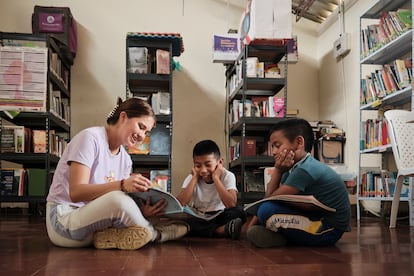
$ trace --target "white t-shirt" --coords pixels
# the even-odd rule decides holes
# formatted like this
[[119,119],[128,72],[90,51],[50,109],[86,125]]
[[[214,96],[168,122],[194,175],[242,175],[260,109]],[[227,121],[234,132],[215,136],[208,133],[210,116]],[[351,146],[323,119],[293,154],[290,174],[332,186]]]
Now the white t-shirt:
[[132,162],[130,157],[126,150],[121,146],[119,153],[115,155],[110,152],[106,131],[104,127],[92,127],[83,130],[73,137],[67,146],[56,168],[53,179],[47,199],[48,202],[53,202],[59,204],[69,204],[75,206],[83,206],[86,202],[73,203],[70,198],[69,193],[69,174],[70,162],[75,161],[84,165],[91,169],[89,183],[94,184],[103,184],[112,181],[120,180],[129,177],[132,169]]
[[[192,205],[198,210],[202,212],[208,212],[222,210],[226,208],[221,199],[214,183],[209,184],[200,179],[196,185],[194,189],[192,200],[193,204]],[[227,191],[233,189],[237,191],[235,175],[231,172],[225,169],[224,168],[224,172],[220,179],[224,186]],[[189,174],[185,179],[183,183],[182,188],[186,188],[191,180],[193,175]]]

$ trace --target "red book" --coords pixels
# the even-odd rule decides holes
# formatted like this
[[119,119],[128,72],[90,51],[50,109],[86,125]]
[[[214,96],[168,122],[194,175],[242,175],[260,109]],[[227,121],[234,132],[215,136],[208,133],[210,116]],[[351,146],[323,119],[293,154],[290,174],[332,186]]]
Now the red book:
[[244,151],[244,155],[247,156],[256,156],[256,140],[254,139],[245,139]]

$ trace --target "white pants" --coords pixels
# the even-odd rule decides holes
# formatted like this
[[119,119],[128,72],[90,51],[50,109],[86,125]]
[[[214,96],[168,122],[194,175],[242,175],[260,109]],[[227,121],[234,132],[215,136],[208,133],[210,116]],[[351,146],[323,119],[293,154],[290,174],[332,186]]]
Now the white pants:
[[141,211],[135,202],[131,197],[120,191],[112,191],[92,201],[81,207],[76,207],[68,205],[61,205],[51,202],[47,202],[46,217],[46,223],[48,235],[53,244],[64,247],[84,247],[92,244],[94,232],[111,227],[120,228],[135,226],[145,227],[153,233],[153,241],[156,237],[157,233],[150,222],[142,215]]

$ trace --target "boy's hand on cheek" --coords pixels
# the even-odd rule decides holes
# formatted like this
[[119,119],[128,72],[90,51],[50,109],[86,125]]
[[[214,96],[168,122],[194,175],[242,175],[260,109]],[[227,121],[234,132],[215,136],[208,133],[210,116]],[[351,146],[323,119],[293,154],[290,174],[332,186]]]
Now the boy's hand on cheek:
[[216,167],[216,168],[213,172],[212,177],[215,178],[215,177],[220,178],[224,172],[224,169],[221,163],[219,163]]
[[193,178],[199,179],[197,178],[199,178],[199,174],[197,169],[194,167],[192,167],[191,173]]
[[289,150],[285,149],[284,150],[275,156],[275,168],[278,169],[283,172],[288,170],[293,166],[295,154],[293,150]]

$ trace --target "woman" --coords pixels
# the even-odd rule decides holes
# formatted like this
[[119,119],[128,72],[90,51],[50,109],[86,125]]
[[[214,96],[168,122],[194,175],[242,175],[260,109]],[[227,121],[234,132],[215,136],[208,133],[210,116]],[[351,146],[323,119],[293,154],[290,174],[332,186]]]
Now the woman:
[[155,117],[150,105],[141,99],[131,98],[123,102],[118,97],[118,103],[108,116],[106,126],[92,127],[85,129],[72,138],[65,150],[57,166],[47,199],[46,225],[50,240],[57,246],[70,247],[80,247],[94,244],[96,248],[103,249],[113,248],[126,249],[137,249],[152,241],[162,242],[184,236],[188,231],[188,225],[182,222],[174,222],[152,225],[147,219],[160,215],[166,206],[166,202],[160,201],[153,205],[148,202],[141,202],[139,207],[127,192],[145,192],[151,185],[150,180],[139,174],[131,174],[132,160],[122,145],[132,146],[144,140],[145,136],[149,134],[155,123]]

